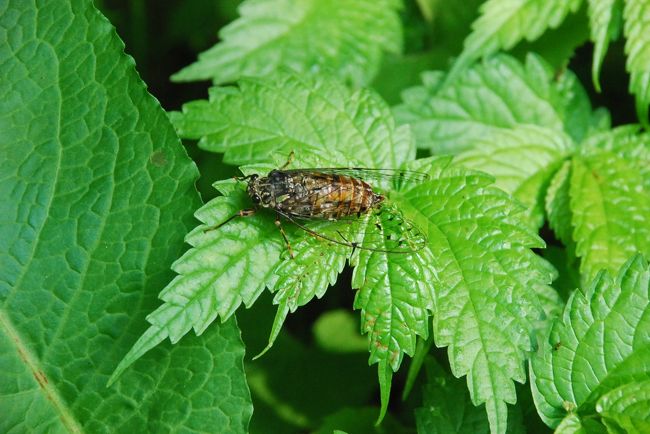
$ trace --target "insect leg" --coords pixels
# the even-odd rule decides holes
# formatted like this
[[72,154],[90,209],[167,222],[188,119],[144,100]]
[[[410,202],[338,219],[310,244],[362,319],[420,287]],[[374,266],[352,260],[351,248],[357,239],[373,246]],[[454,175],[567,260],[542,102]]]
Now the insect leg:
[[249,209],[245,209],[241,210],[236,214],[233,215],[221,223],[204,229],[204,233],[207,232],[218,229],[232,220],[238,217],[248,217],[253,215],[257,212],[255,208],[251,208]]
[[278,227],[287,246],[291,259],[294,259],[294,256],[292,248],[290,243],[282,226],[280,218],[280,214],[276,214],[276,216],[275,225]]
[[279,168],[279,170],[283,170],[285,169],[293,162],[294,158],[294,152],[293,149],[290,153],[286,162],[283,166]]

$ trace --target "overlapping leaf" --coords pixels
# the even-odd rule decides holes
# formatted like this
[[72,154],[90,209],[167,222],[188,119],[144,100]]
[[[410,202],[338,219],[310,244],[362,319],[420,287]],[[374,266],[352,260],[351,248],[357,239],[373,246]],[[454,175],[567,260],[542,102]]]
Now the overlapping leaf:
[[383,51],[397,52],[401,50],[402,29],[397,12],[401,5],[399,0],[248,0],[242,3],[239,10],[241,17],[220,31],[221,42],[199,56],[199,60],[173,76],[173,80],[184,81],[211,79],[217,84],[233,82],[245,76],[263,77],[279,69],[288,68],[304,73],[325,69],[331,70],[340,78],[358,84],[368,83],[375,76],[380,64]]
[[[505,193],[491,186],[492,178],[449,165],[449,159],[419,161],[413,168],[430,172],[431,179],[421,184],[381,185],[391,205],[427,234],[429,247],[409,255],[357,250],[351,258],[354,269],[353,285],[358,291],[354,306],[361,310],[363,330],[368,333],[371,362],[377,362],[384,411],[393,370],[397,369],[404,354],[413,354],[416,336],[427,336],[427,319],[433,308],[439,346],[450,346],[455,375],[469,375],[474,403],[487,402],[491,423],[496,431],[505,431],[507,412],[505,402],[515,402],[513,379],[524,381],[523,363],[530,348],[532,329],[543,314],[540,288],[547,288],[551,273],[528,248],[541,246],[541,240],[525,228],[522,208]],[[311,80],[289,74],[266,80],[244,80],[238,89],[213,89],[210,101],[191,103],[172,117],[184,136],[198,138],[204,148],[225,152],[226,160],[239,163],[263,162],[273,164],[292,150],[297,154],[293,168],[303,165],[360,165],[385,168],[403,167],[414,155],[414,146],[406,127],[396,127],[385,104],[368,91],[351,92],[342,85],[328,79]],[[216,243],[225,226],[207,234],[200,227],[189,236],[194,246],[174,267],[182,273],[162,295],[168,301],[151,318],[165,320],[166,304],[185,303],[197,294],[196,305],[207,307],[178,315],[175,320],[153,326],[176,338],[193,327],[199,332],[218,314],[228,316],[246,291],[251,302],[265,283],[275,292],[279,310],[271,342],[286,314],[317,296],[321,296],[353,252],[351,248],[324,242],[286,224],[296,259],[285,256],[249,259],[244,246],[230,246],[239,252],[235,261],[248,261],[249,267],[256,267],[257,277],[242,282],[248,272],[237,265],[225,288],[236,294],[213,295],[221,286],[205,291],[200,284],[191,291],[191,276],[213,257],[221,257],[223,248],[209,255],[208,239]],[[263,225],[271,230],[273,216],[261,214],[241,220],[222,235],[229,243],[229,230],[257,238],[257,246],[280,246],[280,234],[256,230]],[[244,192],[241,183],[196,214],[207,226],[215,223],[245,204],[228,205]],[[348,236],[362,244],[370,232],[390,229],[387,221],[373,222],[389,216],[379,212],[358,220]],[[210,264],[213,280],[220,281],[229,270],[228,263]],[[217,305],[222,299],[227,301],[225,308]],[[197,250],[206,253],[197,261]],[[212,123],[202,124],[201,119],[210,119]],[[327,225],[326,221],[306,224]],[[432,293],[439,281],[438,294]]]
[[233,432],[245,432],[253,409],[241,366],[244,352],[235,321],[217,326],[203,336],[189,338],[177,347],[161,346],[112,388],[105,387],[108,376],[142,330],[142,318],[158,304],[155,295],[170,279],[169,265],[185,249],[181,238],[194,223],[190,212],[200,204],[193,185],[198,175],[158,103],[147,93],[113,28],[87,0],[37,2],[5,1],[0,4],[0,60],[2,67],[0,117],[0,194],[0,372],[0,432],[157,432],[206,431],[228,425]]
[[592,79],[595,89],[600,91],[600,81],[599,79],[600,71],[609,43],[618,38],[621,29],[622,19],[623,0],[589,0],[588,8],[591,32],[591,39],[594,44],[594,50],[592,66]]
[[573,229],[573,238],[576,242],[576,253],[581,259],[581,271],[585,282],[589,282],[601,268],[614,272],[636,252],[650,254],[650,176],[648,168],[650,152],[646,135],[638,135],[630,133],[630,129],[625,128],[595,136],[585,143],[580,154],[573,158],[569,191]]
[[481,8],[481,16],[473,23],[473,32],[466,38],[463,52],[456,62],[452,71],[452,75],[463,69],[476,59],[496,52],[501,49],[507,50],[524,39],[530,41],[537,39],[546,29],[558,27],[569,13],[574,12],[581,6],[583,0],[487,0]]
[[562,132],[530,125],[520,125],[509,129],[496,130],[490,135],[475,141],[473,149],[460,153],[456,161],[471,169],[485,171],[495,176],[497,186],[510,193],[517,199],[527,206],[528,218],[532,227],[536,229],[542,226],[544,219],[544,193],[551,178],[559,166],[573,148],[573,141]]
[[506,432],[507,404],[516,400],[513,380],[525,382],[523,363],[532,347],[531,334],[536,322],[543,316],[542,304],[536,291],[530,288],[546,287],[552,278],[551,270],[543,266],[529,248],[543,245],[542,241],[523,224],[522,210],[506,193],[491,186],[492,180],[488,175],[449,165],[448,157],[430,160],[418,160],[418,165],[430,164],[431,181],[399,194],[399,205],[421,229],[426,230],[433,257],[433,265],[436,275],[433,324],[436,346],[448,346],[450,363],[455,376],[467,375],[470,395],[475,405],[485,403],[492,432]]
[[640,381],[626,384],[615,389],[603,395],[597,403],[596,408],[597,412],[601,415],[604,424],[609,428],[610,432],[650,432],[650,378]]
[[[639,255],[625,263],[615,279],[606,272],[600,273],[587,289],[574,292],[568,302],[563,315],[553,327],[548,338],[531,361],[531,374],[536,405],[543,420],[550,426],[555,427],[565,418],[573,418],[571,424],[580,427],[581,421],[574,417],[576,412],[586,419],[595,418],[597,410],[602,416],[613,420],[624,420],[626,411],[625,405],[618,407],[610,403],[620,386],[633,387],[634,382],[647,382],[650,377],[650,296],[649,292],[650,270],[646,261]],[[637,402],[642,403],[645,399],[640,395]],[[631,405],[635,398],[628,396]]]
[[428,73],[423,76],[423,86],[409,89],[403,93],[403,104],[395,108],[396,117],[400,122],[409,124],[413,129],[418,147],[429,148],[435,153],[457,153],[472,147],[476,141],[482,139],[503,128],[511,128],[519,124],[529,124],[567,133],[576,141],[580,141],[589,129],[591,120],[591,107],[585,92],[573,74],[567,71],[558,78],[549,66],[538,57],[529,54],[524,65],[507,55],[499,55],[473,67],[448,82],[444,87],[439,87],[442,76],[438,73]]
[[485,412],[481,409],[473,405],[469,398],[465,384],[460,380],[453,377],[445,372],[432,358],[425,362],[427,382],[423,387],[423,406],[415,410],[418,433],[443,434],[452,432],[463,433],[489,433],[489,427]]
[[[375,95],[367,91],[350,92],[341,84],[330,79],[311,80],[288,74],[269,80],[250,80],[242,82],[239,89],[216,89],[210,102],[191,103],[173,117],[183,135],[201,137],[203,146],[224,151],[227,161],[273,163],[277,157],[295,152],[294,168],[306,162],[319,166],[366,165],[383,168],[399,167],[414,156],[414,146],[407,127],[396,126],[386,105]],[[224,195],[206,204],[195,216],[204,223],[187,236],[187,240],[193,247],[172,267],[180,274],[161,294],[164,304],[147,318],[153,324],[116,371],[116,376],[142,354],[167,337],[174,342],[191,329],[200,334],[218,315],[226,320],[243,301],[247,306],[256,299],[265,286],[277,292],[276,301],[280,305],[270,342],[274,339],[287,313],[307,302],[315,295],[321,296],[336,277],[353,249],[311,237],[289,224],[289,234],[294,235],[295,260],[279,255],[284,248],[272,214],[265,213],[231,222],[217,230],[205,230],[218,224],[241,209],[249,207],[241,184],[227,183],[219,186]],[[415,333],[421,333],[422,327],[410,324],[410,318],[404,323],[390,325],[408,336],[408,343],[415,340]],[[384,360],[393,357],[389,366],[396,369],[404,351],[411,348],[403,341],[404,347],[381,353]],[[409,285],[398,286],[396,282],[407,278],[394,274],[395,280],[381,283],[384,290],[400,292]],[[202,125],[200,118],[213,115],[212,124]],[[431,303],[409,307],[426,312]],[[370,347],[385,335],[371,335]],[[388,253],[382,253],[383,261],[388,262]],[[359,233],[358,224],[350,229]]]
[[650,102],[650,34],[648,30],[650,23],[650,0],[625,0],[624,12],[624,31],[626,38],[627,70],[631,73],[629,89],[636,97],[636,107],[639,118],[644,125],[648,126],[648,106]]

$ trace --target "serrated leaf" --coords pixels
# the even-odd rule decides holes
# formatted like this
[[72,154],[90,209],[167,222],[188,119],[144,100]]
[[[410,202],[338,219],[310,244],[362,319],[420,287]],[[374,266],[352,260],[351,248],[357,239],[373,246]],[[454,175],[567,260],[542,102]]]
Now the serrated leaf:
[[583,276],[583,282],[589,282],[601,268],[614,272],[636,252],[650,254],[650,173],[647,167],[650,153],[645,136],[631,135],[626,130],[616,131],[595,136],[583,145],[583,152],[573,158],[569,191],[573,230],[573,238],[576,243],[576,255],[581,258],[581,272]]
[[567,413],[578,412],[583,418],[596,416],[595,405],[600,397],[622,385],[650,378],[650,298],[649,290],[650,270],[646,261],[637,255],[623,266],[615,280],[606,272],[600,273],[587,289],[575,291],[568,301],[563,315],[553,326],[548,337],[531,361],[531,381],[538,411],[543,420],[551,427],[557,426]]
[[544,219],[544,194],[552,176],[564,159],[573,148],[573,141],[562,132],[530,125],[517,125],[510,129],[496,129],[489,135],[476,140],[472,149],[460,153],[457,158],[457,162],[473,170],[481,170],[489,173],[496,177],[495,185],[512,195],[527,207],[528,219],[532,228],[537,229],[542,226]]
[[619,36],[622,24],[623,0],[589,0],[588,5],[588,13],[590,22],[591,36],[591,40],[594,44],[594,50],[592,66],[592,81],[596,90],[601,91],[599,77],[602,64],[610,42],[616,40]]
[[547,191],[545,202],[545,207],[549,225],[559,239],[567,246],[573,244],[572,233],[572,220],[569,194],[571,175],[571,161],[566,161],[553,177]]
[[648,116],[648,106],[650,102],[650,37],[647,30],[650,25],[650,0],[626,0],[624,8],[624,31],[626,38],[625,51],[627,55],[626,69],[630,72],[630,80],[629,89],[631,93],[635,95],[637,114],[642,124],[647,127],[649,123]]
[[524,39],[530,41],[534,40],[543,34],[546,29],[558,27],[569,13],[576,12],[582,3],[582,0],[488,0],[481,6],[481,14],[472,26],[473,32],[466,38],[462,54],[456,61],[451,72],[452,76],[465,68],[475,60],[481,57],[490,55],[500,50],[508,50]]
[[493,181],[488,175],[449,165],[448,157],[430,160],[418,160],[415,168],[430,164],[431,181],[399,194],[399,206],[421,229],[426,230],[436,272],[433,324],[436,346],[447,346],[452,371],[456,377],[467,375],[470,395],[475,405],[485,403],[492,432],[506,432],[507,404],[516,400],[513,380],[525,382],[523,363],[532,347],[531,337],[535,324],[543,315],[541,303],[532,287],[548,285],[553,275],[529,249],[544,244],[523,222],[522,209],[506,194],[490,185]]
[[330,70],[340,78],[358,84],[365,84],[371,81],[379,68],[383,51],[397,52],[401,51],[402,33],[398,12],[402,2],[395,0],[247,0],[239,6],[241,17],[220,31],[221,42],[198,56],[200,60],[171,76],[174,81],[190,81],[210,79],[216,84],[229,83],[244,77],[263,77],[284,68],[292,69],[299,73],[306,73],[325,69]]
[[120,363],[111,377],[110,382],[115,381],[123,371],[148,351],[169,337],[173,344],[192,329],[200,336],[219,315],[225,322],[243,302],[248,307],[257,299],[273,276],[273,271],[279,259],[283,246],[272,218],[266,215],[257,215],[233,221],[216,230],[209,230],[248,206],[243,190],[221,190],[229,196],[220,196],[210,201],[196,212],[195,217],[203,223],[187,235],[185,240],[193,247],[172,265],[172,270],[179,274],[164,289],[158,297],[165,302],[146,318],[151,325]]
[[241,366],[244,352],[235,321],[214,328],[203,337],[189,339],[177,347],[161,346],[112,388],[106,388],[107,377],[142,329],[142,318],[158,304],[155,295],[170,278],[169,265],[184,249],[182,237],[194,223],[190,212],[200,203],[193,185],[198,175],[157,101],[148,94],[113,27],[87,0],[40,2],[7,1],[0,6],[0,63],[2,67],[0,117],[0,194],[0,371],[0,432],[179,432],[229,426],[233,432],[245,432],[253,409]]
[[258,162],[277,164],[273,154],[281,154],[285,158],[292,150],[296,151],[297,162],[304,161],[318,162],[327,166],[397,168],[415,157],[415,150],[408,127],[396,126],[388,108],[378,95],[366,89],[351,92],[340,82],[324,76],[311,78],[288,73],[264,80],[241,80],[238,88],[211,88],[210,101],[195,101],[184,105],[182,113],[172,113],[172,121],[183,138],[199,139],[199,146],[210,151],[225,153],[224,160],[232,164],[248,164]]
[[501,129],[512,128],[519,124],[530,124],[553,130],[566,132],[576,141],[581,140],[589,127],[591,108],[586,94],[573,74],[567,71],[558,77],[542,59],[530,54],[523,65],[513,58],[505,55],[498,55],[472,67],[444,85],[440,85],[441,77],[439,73],[428,73],[423,76],[424,86],[407,89],[402,95],[404,103],[394,109],[396,117],[400,123],[409,124],[413,129],[418,147],[431,149],[433,153],[457,153],[473,148],[475,142]]
[[[225,159],[229,161],[270,164],[247,167],[242,170],[257,172],[265,166],[273,167],[278,155],[286,155],[295,150],[296,159],[292,168],[308,162],[318,166],[365,166],[385,168],[398,168],[414,156],[414,146],[407,127],[396,127],[387,107],[374,93],[366,90],[351,92],[343,84],[327,78],[305,79],[293,74],[284,74],[271,79],[243,81],[239,89],[214,89],[211,102],[191,103],[183,114],[173,115],[183,134],[201,137],[203,145],[225,151]],[[218,316],[226,320],[242,302],[247,306],[252,304],[266,285],[277,294],[275,301],[280,305],[269,343],[273,342],[288,312],[323,294],[329,284],[333,283],[352,251],[349,247],[334,245],[308,235],[289,223],[286,229],[293,241],[296,259],[279,256],[284,247],[272,213],[262,212],[252,217],[239,218],[216,230],[205,230],[221,223],[240,210],[251,206],[241,184],[227,182],[218,184],[224,196],[215,199],[196,212],[196,217],[204,223],[188,235],[187,240],[193,247],[172,267],[180,275],[160,294],[165,303],[148,317],[152,325],[116,370],[114,379],[131,363],[155,345],[168,337],[175,342],[192,328],[199,334]],[[389,368],[397,369],[404,350],[391,347],[391,353],[384,351],[374,361],[392,359]],[[207,114],[215,116],[210,124],[202,125],[200,121]],[[390,290],[397,281],[384,281],[381,290]],[[363,229],[354,226],[355,235]],[[268,109],[268,116],[260,114]],[[399,346],[408,342],[400,340]]]
[[598,401],[596,405],[596,409],[603,419],[604,424],[613,432],[621,431],[626,432],[650,432],[650,378],[642,381],[625,384],[603,395]]

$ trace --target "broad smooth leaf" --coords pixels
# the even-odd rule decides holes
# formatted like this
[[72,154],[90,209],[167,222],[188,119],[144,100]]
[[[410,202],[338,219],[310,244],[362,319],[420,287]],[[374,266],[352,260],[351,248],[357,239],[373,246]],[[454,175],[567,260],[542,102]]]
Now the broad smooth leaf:
[[481,57],[490,55],[500,50],[508,50],[524,39],[530,41],[537,39],[548,29],[558,27],[569,13],[577,11],[583,0],[488,0],[481,6],[481,14],[473,25],[473,32],[466,38],[462,54],[456,61],[451,72],[452,76],[465,68],[475,60]]
[[544,422],[555,428],[566,415],[576,412],[583,417],[592,418],[596,416],[596,405],[599,398],[621,386],[639,381],[646,381],[650,376],[650,297],[649,290],[650,270],[647,262],[640,256],[635,256],[622,267],[616,278],[612,278],[608,272],[600,272],[587,289],[575,291],[568,301],[562,316],[553,326],[548,337],[531,361],[531,382],[538,411]]
[[0,432],[105,432],[208,431],[227,427],[233,432],[245,432],[253,409],[241,366],[244,352],[235,321],[215,327],[203,337],[193,337],[177,347],[161,346],[112,388],[105,387],[108,376],[142,330],[144,315],[157,306],[156,293],[170,280],[169,264],[185,249],[181,238],[194,223],[190,212],[200,204],[193,185],[198,175],[158,103],[148,94],[114,29],[89,1],[11,2],[0,3],[0,62],[2,66],[0,117],[0,190],[3,199],[0,203],[0,371]]
[[524,64],[507,55],[498,55],[472,67],[451,80],[444,86],[440,85],[442,78],[441,73],[427,73],[423,75],[423,86],[407,89],[402,95],[404,103],[394,108],[396,117],[400,123],[405,123],[412,126],[418,148],[430,148],[433,153],[458,153],[473,147],[476,141],[488,137],[496,130],[512,128],[519,124],[529,124],[557,131],[563,131],[576,141],[581,141],[589,129],[592,115],[590,103],[583,88],[572,73],[567,71],[558,77],[549,65],[537,56],[528,55]]
[[240,5],[241,17],[220,31],[220,41],[214,47],[199,55],[199,60],[175,74],[172,79],[178,81],[187,81],[211,79],[216,84],[231,83],[243,77],[264,77],[280,69],[288,68],[300,73],[307,73],[327,69],[342,79],[357,84],[368,84],[378,71],[382,58],[383,51],[401,52],[402,32],[398,12],[402,2],[397,0],[247,0]]
[[650,0],[625,0],[624,13],[624,31],[626,39],[625,49],[627,56],[627,69],[630,73],[630,81],[629,88],[636,98],[636,108],[639,119],[647,128],[649,124],[648,115],[648,106],[650,102],[650,33],[648,29],[650,25]]

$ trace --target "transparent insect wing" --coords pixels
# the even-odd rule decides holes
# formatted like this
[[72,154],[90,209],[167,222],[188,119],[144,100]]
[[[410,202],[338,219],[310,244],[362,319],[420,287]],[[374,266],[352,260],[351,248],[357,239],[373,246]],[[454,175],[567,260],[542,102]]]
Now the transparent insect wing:
[[427,242],[425,235],[419,230],[415,224],[404,218],[402,214],[397,209],[390,207],[384,207],[379,212],[370,215],[370,220],[363,237],[362,246],[378,246],[377,249],[389,252],[402,253],[416,252],[424,248]]
[[316,221],[306,222],[305,226],[311,231],[313,236],[320,237],[325,241],[358,249],[390,253],[412,253],[421,250],[426,244],[426,238],[420,230],[411,222],[403,218],[402,214],[394,208],[383,208],[377,212],[364,215],[357,218],[352,218],[333,221]]
[[429,175],[425,173],[421,172],[406,170],[384,169],[362,168],[306,168],[304,169],[297,169],[287,170],[287,172],[310,171],[327,174],[347,176],[356,178],[370,183],[376,186],[378,181],[383,188],[391,187],[397,187],[411,183],[417,184],[429,179]]

